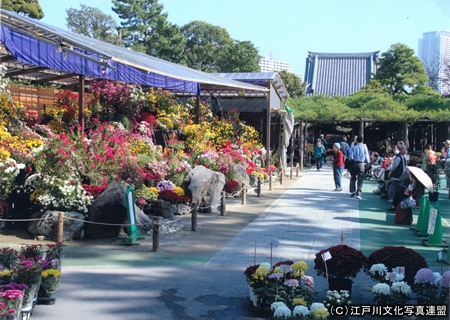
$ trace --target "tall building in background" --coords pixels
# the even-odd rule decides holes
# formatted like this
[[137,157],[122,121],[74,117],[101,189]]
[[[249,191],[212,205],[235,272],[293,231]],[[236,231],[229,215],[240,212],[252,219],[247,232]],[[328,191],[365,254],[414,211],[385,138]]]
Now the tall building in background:
[[450,30],[442,30],[444,31],[423,32],[423,38],[419,39],[418,54],[419,59],[422,61],[426,72],[430,80],[430,85],[438,92],[442,94],[446,93],[446,94],[450,93]]
[[269,57],[262,57],[260,60],[259,64],[261,72],[269,72],[280,71],[284,70],[290,73],[291,73],[291,63],[273,59],[273,53],[271,52]]

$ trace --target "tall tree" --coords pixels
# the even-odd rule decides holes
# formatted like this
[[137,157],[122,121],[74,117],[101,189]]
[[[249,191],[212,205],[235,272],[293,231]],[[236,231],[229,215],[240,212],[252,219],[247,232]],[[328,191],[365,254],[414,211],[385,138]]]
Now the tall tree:
[[43,11],[40,5],[38,0],[1,0],[1,8],[5,10],[17,13],[31,18],[38,19],[43,19],[44,15]]
[[306,82],[302,82],[300,78],[294,74],[283,70],[278,72],[289,94],[290,98],[294,98],[293,99],[305,96],[305,93],[307,84]]
[[186,46],[185,57],[187,66],[199,70],[207,72],[218,72],[218,54],[224,47],[231,46],[234,44],[232,39],[225,29],[202,21],[193,21],[181,27],[181,31],[186,38]]
[[72,8],[66,10],[67,18],[67,22],[66,24],[69,29],[74,32],[80,34],[106,42],[116,44],[121,44],[117,30],[118,24],[111,15],[104,14],[100,9],[87,6],[88,5],[80,4],[81,9],[80,10]]
[[218,67],[218,71],[221,72],[233,73],[240,72],[259,72],[260,70],[259,64],[260,56],[256,47],[249,41],[242,41],[234,40],[234,44],[227,46],[226,45],[220,53],[219,51]]
[[158,0],[113,0],[114,7],[112,9],[122,20],[123,32],[137,34],[132,44],[137,45],[136,48],[144,48],[146,54],[177,63],[183,62],[183,56],[186,40],[179,27],[167,21],[168,13],[162,13],[163,8],[163,4],[158,4]]
[[419,86],[424,85],[428,80],[421,62],[418,57],[414,55],[414,50],[403,44],[399,43],[392,45],[388,51],[383,53],[377,63],[378,69],[374,80],[380,81],[381,85],[384,90],[392,95],[399,94],[407,94],[409,93]]

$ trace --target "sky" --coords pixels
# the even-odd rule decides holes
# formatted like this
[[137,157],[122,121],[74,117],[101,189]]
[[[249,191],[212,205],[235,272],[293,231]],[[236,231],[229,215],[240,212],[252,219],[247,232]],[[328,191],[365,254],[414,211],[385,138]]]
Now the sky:
[[[406,44],[417,53],[419,40],[424,32],[443,30],[450,30],[450,0],[276,0],[158,0],[164,7],[163,12],[167,13],[169,22],[181,26],[196,20],[203,21],[226,29],[233,39],[241,41],[251,41],[258,50],[261,56],[269,56],[273,54],[273,59],[291,63],[291,73],[304,75],[305,70],[305,62],[309,52],[334,53],[356,53],[380,51],[380,55],[396,43]],[[41,20],[45,23],[66,29],[66,10],[70,8],[81,9],[80,4],[100,9],[104,13],[110,15],[120,24],[120,18],[110,9],[113,5],[111,0],[66,0],[62,1],[48,0],[38,0],[46,16]]]

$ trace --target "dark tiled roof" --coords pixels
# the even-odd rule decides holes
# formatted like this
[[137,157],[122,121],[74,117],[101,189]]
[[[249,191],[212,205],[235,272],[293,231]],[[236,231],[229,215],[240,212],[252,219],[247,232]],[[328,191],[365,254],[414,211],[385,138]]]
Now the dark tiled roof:
[[328,96],[347,96],[360,90],[372,77],[376,72],[376,67],[375,63],[377,60],[379,51],[364,53],[323,53],[309,52],[306,62],[305,76],[305,80],[308,84],[306,95],[313,95],[322,94]]

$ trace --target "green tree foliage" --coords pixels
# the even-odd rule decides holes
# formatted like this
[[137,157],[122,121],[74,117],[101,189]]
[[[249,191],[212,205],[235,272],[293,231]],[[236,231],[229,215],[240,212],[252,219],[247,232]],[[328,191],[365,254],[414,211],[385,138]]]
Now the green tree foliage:
[[260,58],[258,51],[250,41],[242,41],[234,40],[233,44],[225,47],[219,55],[218,67],[218,71],[227,73],[248,72],[260,72],[259,62]]
[[179,27],[167,21],[168,13],[162,13],[163,8],[163,4],[158,4],[158,0],[113,0],[114,7],[111,9],[123,20],[121,23],[123,35],[133,34],[133,45],[137,44],[139,49],[145,48],[145,53],[152,56],[176,63],[182,63],[186,40]]
[[74,32],[80,34],[106,42],[118,45],[121,44],[118,34],[116,32],[118,26],[117,23],[112,16],[103,13],[100,9],[87,6],[88,5],[80,4],[80,10],[72,8],[66,10],[67,16],[67,22],[66,24],[69,29]]
[[1,8],[5,10],[21,14],[31,18],[37,19],[41,19],[44,17],[44,13],[40,5],[38,0],[1,0]]
[[289,94],[290,98],[296,98],[300,97],[305,96],[305,93],[307,84],[306,82],[302,82],[300,78],[294,74],[288,72],[284,70],[278,72]]
[[193,21],[181,27],[181,32],[186,38],[185,58],[187,66],[199,70],[207,72],[218,72],[218,53],[225,47],[233,45],[233,40],[225,29],[202,21]]
[[181,29],[183,34],[186,38],[186,52],[185,56],[187,66],[199,70],[207,72],[259,72],[259,61],[260,57],[257,50],[251,42],[233,40],[225,29],[202,21],[194,21],[184,25]]
[[399,43],[392,45],[388,51],[383,53],[377,63],[378,68],[375,79],[379,81],[383,89],[391,95],[400,94],[408,94],[420,86],[424,85],[428,80],[421,62],[418,57],[414,56],[414,50],[403,44]]

